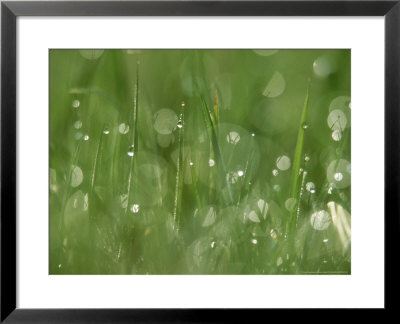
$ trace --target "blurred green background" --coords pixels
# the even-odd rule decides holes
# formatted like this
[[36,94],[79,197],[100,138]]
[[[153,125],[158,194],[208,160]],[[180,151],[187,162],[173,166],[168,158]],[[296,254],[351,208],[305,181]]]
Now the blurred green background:
[[[50,274],[346,274],[350,273],[351,148],[350,144],[351,122],[350,92],[351,88],[351,50],[50,50]],[[296,197],[290,192],[297,139],[302,128],[305,132]],[[301,117],[308,87],[309,93],[307,121],[302,124]],[[291,233],[286,230],[292,216],[296,221],[295,231]]]

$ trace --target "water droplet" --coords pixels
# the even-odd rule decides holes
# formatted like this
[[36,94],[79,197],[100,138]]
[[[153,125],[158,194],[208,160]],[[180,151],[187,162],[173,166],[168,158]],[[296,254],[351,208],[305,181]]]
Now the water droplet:
[[312,182],[308,182],[306,185],[306,190],[310,192],[314,190],[315,193],[315,184]]
[[339,129],[335,129],[332,133],[332,139],[335,141],[340,141],[342,137],[341,131]]
[[167,135],[172,133],[176,127],[182,128],[182,122],[179,123],[178,117],[174,111],[168,108],[163,108],[156,112],[154,116],[154,128],[156,132],[163,135]]
[[183,123],[182,120],[178,120],[177,125],[178,128],[182,128],[183,127]]
[[209,166],[212,167],[215,165],[215,161],[212,159],[210,159],[209,162]]
[[181,107],[184,107],[185,105],[185,104],[182,100]]
[[79,129],[82,127],[82,122],[79,120],[74,123],[74,128]]
[[270,235],[275,241],[278,237],[278,235],[274,229],[271,229],[270,231]]
[[275,72],[270,80],[267,85],[264,91],[263,90],[263,95],[270,98],[278,97],[279,96],[284,92],[286,84],[282,74],[278,72]]
[[103,129],[103,133],[106,135],[108,135],[110,132],[109,128],[107,126]]
[[301,168],[300,167],[298,174],[301,175],[302,174],[304,170]]
[[308,127],[308,125],[307,124],[303,124],[302,128],[305,129],[309,128]]
[[255,135],[255,133],[252,133],[251,136],[254,137]]
[[310,220],[312,227],[316,230],[326,230],[329,226],[331,222],[331,218],[329,213],[328,212],[324,210],[320,210],[313,213]]
[[130,145],[128,148],[127,154],[129,155],[127,156],[133,157],[134,155],[134,145]]
[[343,180],[343,174],[339,172],[337,173],[335,173],[334,177],[336,181],[340,182],[341,181]]
[[138,213],[139,211],[139,205],[137,204],[133,204],[131,207],[131,211],[134,213]]
[[283,156],[278,157],[276,161],[277,168],[283,171],[288,170],[290,168],[291,164],[290,158],[287,156],[283,155]]
[[334,63],[333,59],[328,56],[323,55],[319,57],[314,61],[313,66],[314,72],[318,77],[323,78],[324,78],[335,72],[336,68],[335,61]]
[[80,105],[80,101],[78,100],[73,100],[72,105],[74,108],[78,108]]
[[262,215],[265,220],[266,218],[266,217],[268,210],[269,206],[267,202],[266,203],[263,199],[259,199],[257,203],[259,209],[262,214],[263,212],[263,215]]
[[276,264],[279,268],[280,265],[282,265],[283,261],[282,257],[278,257]]
[[122,123],[118,126],[120,127],[118,128],[120,133],[123,134],[127,134],[129,131],[129,125],[125,124],[126,123]]
[[71,177],[71,183],[70,183],[72,187],[77,187],[82,183],[83,179],[83,173],[80,167],[76,166],[72,166]]
[[260,220],[256,212],[252,210],[252,211],[249,212],[248,217],[250,221],[251,219],[251,221],[256,223],[260,223]]
[[231,131],[226,137],[227,142],[231,144],[236,144],[240,141],[240,137],[239,133],[235,132],[236,131]]
[[237,173],[239,177],[242,177],[244,174],[245,173],[241,170],[240,169]]
[[329,107],[329,111],[332,111],[337,109],[340,110],[345,111],[350,108],[351,108],[351,103],[350,105],[351,98],[348,96],[339,96],[332,100]]
[[304,156],[304,161],[306,162],[310,161],[310,157],[307,155]]
[[229,172],[227,175],[227,181],[232,182],[230,183],[234,184],[238,181],[239,175],[238,177],[238,173],[234,172]]
[[281,189],[279,185],[274,185],[273,188],[274,191],[279,192]]
[[258,240],[256,239],[251,239],[251,243],[255,245],[258,244]]
[[349,161],[342,159],[338,159],[340,160],[335,160],[330,163],[327,169],[327,178],[329,182],[336,186],[336,188],[341,189],[347,188],[351,183],[351,172],[349,172],[351,169],[351,165]]
[[294,211],[296,209],[297,199],[295,198],[288,198],[285,202],[285,208],[290,212]]
[[347,118],[343,111],[338,109],[334,109],[336,110],[331,111],[328,116],[327,121],[328,126],[333,130],[337,130],[342,131],[346,128],[347,122]]
[[191,160],[189,163],[190,166],[193,166],[194,164]]
[[323,240],[323,243],[328,243],[328,239],[327,238]]
[[59,263],[58,268],[61,268],[62,266],[62,264],[60,264]]
[[88,136],[90,135],[85,135],[83,139],[85,140],[83,141],[88,141],[90,137]]
[[273,176],[277,176],[279,173],[280,172],[276,169],[275,168],[272,172]]
[[213,248],[214,248],[216,244],[215,240],[214,242],[213,240],[210,245],[212,249]]

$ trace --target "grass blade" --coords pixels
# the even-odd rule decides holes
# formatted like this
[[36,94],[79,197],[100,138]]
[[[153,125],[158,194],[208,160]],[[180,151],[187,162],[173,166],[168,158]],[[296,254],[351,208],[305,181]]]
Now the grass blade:
[[125,216],[128,209],[131,204],[132,200],[132,195],[131,191],[132,183],[133,179],[138,179],[136,174],[137,170],[137,165],[138,143],[138,129],[137,127],[139,95],[138,97],[139,89],[139,63],[137,63],[136,78],[135,92],[134,97],[133,110],[131,124],[133,127],[133,137],[131,142],[133,143],[133,147],[131,152],[132,156],[129,173],[128,180],[127,195],[127,199],[128,203],[125,209]]
[[[307,118],[309,98],[309,85],[308,85],[304,104],[299,127],[293,165],[290,192],[290,197],[298,199],[299,188],[298,187],[298,183],[300,168],[302,160],[304,139],[305,131],[307,127]],[[296,213],[292,212],[290,214],[288,227],[287,228],[287,232],[291,231],[296,228]]]
[[173,215],[173,229],[179,231],[180,227],[182,203],[183,179],[183,166],[182,168],[183,160],[183,150],[184,150],[183,146],[184,124],[184,103],[182,103],[182,111],[179,118],[178,125],[178,153],[177,166],[175,188],[174,208]]
[[[216,159],[216,163],[222,168],[224,175],[227,175],[226,167],[217,138],[216,126],[214,124],[212,116],[207,106],[207,104],[197,85],[202,103],[203,110],[203,116],[205,120],[209,130],[209,134],[213,149],[214,155]],[[228,179],[225,176],[229,196],[230,203],[233,203],[233,197],[231,187]]]

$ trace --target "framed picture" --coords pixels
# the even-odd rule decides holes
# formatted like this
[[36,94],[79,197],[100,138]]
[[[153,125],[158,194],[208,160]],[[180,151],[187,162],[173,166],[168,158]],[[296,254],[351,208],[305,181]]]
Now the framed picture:
[[395,239],[399,233],[398,216],[399,26],[400,4],[396,1],[127,1],[121,2],[3,1],[1,7],[1,312],[2,322],[38,322],[234,321],[238,312],[284,308],[393,308],[394,302],[389,296],[398,281],[393,270]]

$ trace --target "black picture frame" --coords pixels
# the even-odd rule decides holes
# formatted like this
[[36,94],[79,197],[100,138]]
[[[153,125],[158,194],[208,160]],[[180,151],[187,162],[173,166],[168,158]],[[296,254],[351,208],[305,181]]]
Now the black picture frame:
[[399,140],[400,114],[400,5],[399,0],[392,1],[260,1],[93,1],[89,2],[73,1],[1,1],[1,8],[1,318],[1,322],[16,323],[44,322],[49,323],[76,323],[99,322],[105,323],[148,322],[233,322],[238,320],[240,314],[254,318],[265,315],[266,310],[238,310],[216,309],[212,310],[168,309],[51,309],[16,309],[16,218],[17,206],[16,195],[17,187],[16,178],[17,162],[16,151],[17,135],[16,114],[16,43],[17,39],[16,20],[18,16],[385,16],[385,179],[385,310],[395,310],[397,305],[394,298],[399,281],[394,264],[396,260],[400,224],[399,213],[399,166],[400,144]]

